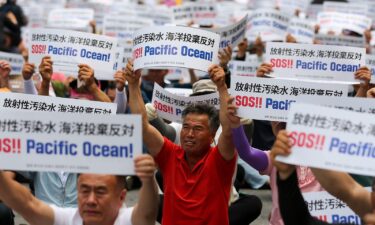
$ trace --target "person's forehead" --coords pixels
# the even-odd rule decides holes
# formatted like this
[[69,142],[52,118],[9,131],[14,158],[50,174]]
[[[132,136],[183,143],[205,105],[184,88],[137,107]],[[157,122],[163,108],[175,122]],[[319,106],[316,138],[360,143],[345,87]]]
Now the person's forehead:
[[186,115],[183,121],[184,124],[207,124],[208,126],[209,119],[207,114],[200,114],[194,113],[190,113]]
[[99,186],[104,187],[111,187],[112,185],[116,185],[117,181],[115,176],[111,175],[106,175],[88,174],[81,174],[79,177],[78,182],[78,186],[84,185],[88,186],[99,187]]

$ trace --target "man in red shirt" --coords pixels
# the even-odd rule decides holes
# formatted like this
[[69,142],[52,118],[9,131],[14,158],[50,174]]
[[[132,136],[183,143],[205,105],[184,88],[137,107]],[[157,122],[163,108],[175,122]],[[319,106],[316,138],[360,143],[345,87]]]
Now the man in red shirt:
[[236,164],[236,155],[232,138],[232,134],[228,119],[225,115],[229,96],[225,82],[225,73],[223,69],[216,65],[211,66],[208,71],[212,80],[217,86],[220,97],[220,122],[222,126],[222,132],[217,146],[212,148],[211,145],[214,141],[215,133],[219,126],[219,114],[214,107],[206,104],[188,106],[183,112],[183,126],[180,134],[181,146],[176,145],[160,134],[158,130],[149,124],[139,85],[140,71],[133,72],[133,62],[129,61],[125,72],[129,86],[130,100],[130,109],[133,114],[142,114],[143,140],[150,153],[155,159],[163,175],[164,181],[164,201],[162,225],[228,225],[228,206],[232,179]]

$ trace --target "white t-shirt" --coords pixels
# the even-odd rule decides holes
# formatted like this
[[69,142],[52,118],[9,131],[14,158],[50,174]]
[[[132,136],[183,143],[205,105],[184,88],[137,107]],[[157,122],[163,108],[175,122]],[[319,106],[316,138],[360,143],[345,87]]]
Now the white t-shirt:
[[[83,225],[83,222],[81,217],[77,208],[63,208],[57,207],[53,205],[50,205],[54,212],[55,219],[54,224],[55,225]],[[133,207],[127,208],[125,207],[120,209],[119,214],[115,221],[114,225],[132,225],[131,221],[131,217],[133,209]]]

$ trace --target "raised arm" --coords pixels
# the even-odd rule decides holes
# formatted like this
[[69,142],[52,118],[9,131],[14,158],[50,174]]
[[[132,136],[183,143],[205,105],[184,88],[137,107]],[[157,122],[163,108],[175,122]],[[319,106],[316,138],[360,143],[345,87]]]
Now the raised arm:
[[136,174],[140,179],[142,183],[142,186],[139,192],[139,198],[138,202],[134,208],[132,215],[132,223],[135,225],[154,225],[156,220],[157,215],[159,198],[158,189],[154,174],[156,169],[156,165],[153,159],[150,155],[142,155],[135,158],[135,170]]
[[33,82],[32,77],[35,72],[35,65],[31,63],[25,62],[22,69],[22,74],[24,81],[24,92],[25,94],[29,94],[38,95],[38,92]]
[[94,71],[89,65],[85,64],[79,64],[78,79],[79,79],[83,82],[85,87],[87,91],[93,95],[95,101],[107,102],[111,102],[110,98],[99,88],[95,81],[94,75]]
[[366,214],[372,212],[371,199],[371,195],[369,191],[368,191],[354,180],[349,174],[342,172],[311,168],[315,176],[324,189],[332,195],[338,198],[347,203],[350,208],[357,214],[362,218]]
[[40,73],[42,77],[42,81],[41,86],[39,91],[39,95],[48,96],[49,96],[49,90],[51,79],[53,72],[53,62],[50,56],[47,56],[43,57],[41,62],[39,66],[39,73]]
[[141,94],[140,85],[140,77],[141,75],[139,70],[134,72],[133,67],[133,61],[129,59],[125,72],[128,83],[129,89],[129,104],[132,114],[142,114],[142,121],[143,141],[148,149],[150,154],[155,157],[160,151],[164,144],[164,138],[156,128],[149,124],[146,111],[144,102]]
[[16,211],[31,225],[53,225],[54,221],[54,216],[52,208],[46,204],[34,197],[28,189],[17,182],[13,180],[11,176],[7,176],[4,171],[0,171],[0,199],[8,206]]
[[224,69],[217,65],[212,65],[208,71],[211,79],[216,85],[219,93],[220,99],[220,122],[222,127],[222,131],[219,138],[218,147],[220,153],[225,160],[232,160],[235,155],[235,148],[233,142],[232,135],[232,131],[230,126],[230,122],[227,117],[227,105],[229,97],[227,86],[225,82],[225,74]]
[[116,82],[116,94],[114,102],[117,104],[117,114],[121,114],[125,113],[127,104],[127,96],[125,92],[125,85],[126,79],[125,72],[123,71],[117,71],[114,76],[114,78]]

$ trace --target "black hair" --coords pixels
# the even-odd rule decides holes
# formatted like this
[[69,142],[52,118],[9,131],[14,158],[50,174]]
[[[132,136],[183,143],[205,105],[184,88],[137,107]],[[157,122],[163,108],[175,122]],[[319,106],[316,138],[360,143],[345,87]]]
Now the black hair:
[[218,110],[213,106],[208,104],[190,104],[183,110],[182,115],[183,120],[188,114],[192,114],[207,115],[209,119],[209,124],[210,130],[212,134],[216,133],[216,132],[220,125],[219,114]]

